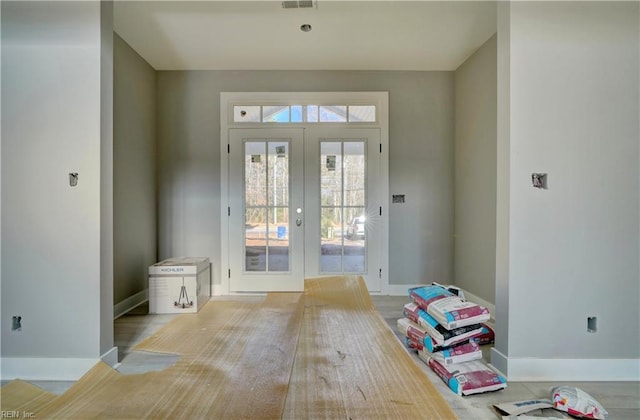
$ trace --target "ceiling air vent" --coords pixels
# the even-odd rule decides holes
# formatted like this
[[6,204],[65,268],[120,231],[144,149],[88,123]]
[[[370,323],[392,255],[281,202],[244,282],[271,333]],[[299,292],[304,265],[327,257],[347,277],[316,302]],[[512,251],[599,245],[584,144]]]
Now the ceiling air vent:
[[314,7],[316,2],[312,0],[297,0],[299,1],[291,0],[292,1],[286,0],[288,1],[282,1],[282,7],[286,9],[299,8],[312,8]]

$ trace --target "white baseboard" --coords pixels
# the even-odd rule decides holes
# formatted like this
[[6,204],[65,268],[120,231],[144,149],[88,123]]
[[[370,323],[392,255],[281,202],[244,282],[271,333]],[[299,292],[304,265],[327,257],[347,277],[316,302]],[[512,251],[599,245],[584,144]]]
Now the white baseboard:
[[224,289],[222,285],[220,284],[212,284],[211,287],[211,296],[219,296],[226,295],[229,293],[224,293]]
[[47,358],[31,357],[23,358],[3,357],[1,360],[1,380],[21,379],[26,380],[40,380],[73,381],[77,380],[82,376],[96,364],[101,360],[98,358]]
[[20,358],[1,358],[1,364],[0,375],[2,380],[11,380],[16,379],[31,380],[54,381],[74,381],[79,379],[88,371],[101,361],[113,367],[118,364],[118,354],[117,347],[113,347],[98,358],[42,358],[38,357]]
[[502,353],[494,347],[492,347],[490,353],[490,362],[491,366],[499,372],[506,378],[508,379],[507,370],[508,372],[508,358]]
[[508,381],[519,382],[565,382],[580,381],[584,382],[591,381],[640,381],[640,359],[559,359],[521,358],[507,357],[494,348],[491,353],[491,364],[506,376]]
[[118,363],[118,348],[114,346],[100,357],[100,360],[112,367],[116,366]]
[[383,294],[391,296],[407,296],[408,299],[409,297],[408,289],[415,287],[424,286],[424,284],[420,285],[421,284],[415,284],[413,285],[409,284],[407,285],[387,285],[383,290]]
[[114,306],[114,319],[116,319],[128,312],[134,308],[145,302],[149,299],[149,291],[150,290],[146,289],[133,295],[125,299]]

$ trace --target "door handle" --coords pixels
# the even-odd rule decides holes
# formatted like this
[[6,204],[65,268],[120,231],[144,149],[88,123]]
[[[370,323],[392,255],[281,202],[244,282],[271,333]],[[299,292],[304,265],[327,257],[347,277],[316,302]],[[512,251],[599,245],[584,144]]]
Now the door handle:
[[[299,216],[296,220],[296,226],[300,227],[302,224],[302,218],[300,217]],[[299,215],[303,214],[302,213],[302,207],[301,209],[300,207],[296,209],[296,213]]]

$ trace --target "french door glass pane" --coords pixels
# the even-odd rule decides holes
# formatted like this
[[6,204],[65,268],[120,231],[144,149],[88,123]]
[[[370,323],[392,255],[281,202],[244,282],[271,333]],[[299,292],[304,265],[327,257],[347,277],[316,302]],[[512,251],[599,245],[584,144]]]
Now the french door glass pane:
[[344,145],[344,164],[345,206],[365,206],[365,163],[364,142],[346,142]]
[[342,219],[342,210],[338,207],[326,207],[321,209],[321,251],[320,268],[321,272],[342,272],[343,246],[343,241],[342,234],[344,230],[344,225]]
[[266,198],[267,196],[266,182],[267,178],[266,151],[266,142],[247,142],[245,145],[245,202],[247,207],[259,206],[263,206],[267,204]]
[[366,273],[366,186],[365,182],[366,168],[365,141],[355,141],[330,140],[332,141],[321,141],[320,163],[321,217],[320,271],[324,273]]
[[245,271],[254,271],[263,272],[267,270],[266,259],[267,234],[266,230],[267,220],[267,208],[247,208],[245,214]]
[[270,206],[288,206],[289,196],[289,176],[288,143],[284,142],[268,142],[268,188],[267,201]]
[[289,271],[289,243],[288,239],[289,223],[289,142],[264,140],[265,141],[245,141],[244,195],[245,199],[245,261],[244,270],[250,272],[278,272]]
[[342,176],[343,172],[342,157],[342,142],[321,142],[321,154],[323,157],[321,164],[321,206],[341,207],[342,203]]
[[343,270],[347,273],[360,273],[365,272],[366,248],[366,216],[364,207],[344,207],[345,219],[347,222],[344,244],[344,265]]
[[269,271],[278,271],[283,272],[289,270],[289,246],[288,231],[289,209],[286,207],[275,207],[270,209],[270,214],[269,218],[273,222],[267,224],[270,226],[268,240],[268,267]]

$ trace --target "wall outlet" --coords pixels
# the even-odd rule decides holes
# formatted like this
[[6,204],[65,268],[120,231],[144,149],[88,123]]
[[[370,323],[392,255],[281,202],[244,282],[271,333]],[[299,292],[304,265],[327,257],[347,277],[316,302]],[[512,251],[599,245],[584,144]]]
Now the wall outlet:
[[21,323],[22,319],[22,317],[18,315],[19,316],[13,316],[12,319],[12,331],[21,331],[22,327]]
[[597,331],[597,317],[593,316],[594,317],[587,317],[587,332],[592,333],[596,333]]

